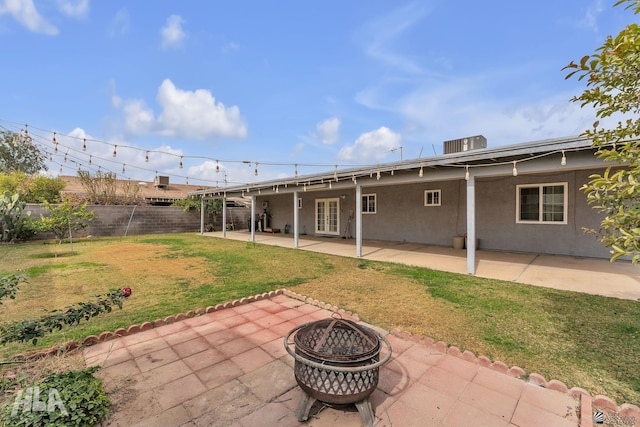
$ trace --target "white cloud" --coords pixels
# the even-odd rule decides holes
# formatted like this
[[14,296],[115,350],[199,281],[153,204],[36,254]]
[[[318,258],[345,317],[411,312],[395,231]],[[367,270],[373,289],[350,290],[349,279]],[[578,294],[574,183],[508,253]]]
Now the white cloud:
[[238,50],[240,49],[240,45],[234,42],[230,42],[225,45],[221,49],[223,53],[227,53],[233,51]]
[[127,33],[129,29],[130,25],[130,16],[129,12],[126,8],[122,8],[117,11],[115,15],[112,19],[109,25],[108,30],[108,34],[113,37]]
[[112,103],[115,108],[122,109],[125,117],[125,130],[130,134],[136,135],[155,134],[172,137],[178,137],[203,140],[217,136],[244,138],[247,134],[247,129],[237,106],[226,107],[221,103],[216,101],[209,90],[201,89],[191,91],[183,90],[176,87],[170,79],[165,79],[158,89],[157,100],[161,110],[157,118],[154,112],[142,99],[124,100],[116,94],[112,95]]
[[32,0],[5,0],[3,4],[0,4],[0,15],[9,14],[24,27],[33,32],[48,35],[56,35],[59,33],[58,29],[39,14]]
[[89,9],[89,0],[78,0],[74,1],[70,0],[58,0],[58,7],[61,12],[70,17],[77,18],[83,18],[87,16]]
[[596,32],[598,31],[598,25],[597,21],[598,17],[604,10],[603,1],[601,0],[593,0],[591,4],[587,8],[585,14],[579,22],[579,26],[588,28]]
[[330,145],[335,144],[339,139],[339,128],[341,123],[339,119],[335,117],[333,117],[317,124],[316,127],[319,139],[321,140],[323,144]]
[[164,49],[175,48],[180,47],[186,35],[181,25],[185,22],[181,16],[177,15],[172,15],[167,19],[166,24],[161,30],[162,40],[162,46]]
[[343,161],[356,161],[360,162],[379,161],[383,160],[391,150],[400,147],[401,136],[388,128],[383,126],[378,129],[361,134],[353,145],[343,147],[338,154],[338,158]]
[[430,11],[425,8],[424,2],[412,2],[368,23],[357,31],[356,37],[364,44],[365,53],[374,59],[386,65],[411,74],[422,73],[423,71],[421,66],[409,57],[398,52],[394,43],[404,35]]

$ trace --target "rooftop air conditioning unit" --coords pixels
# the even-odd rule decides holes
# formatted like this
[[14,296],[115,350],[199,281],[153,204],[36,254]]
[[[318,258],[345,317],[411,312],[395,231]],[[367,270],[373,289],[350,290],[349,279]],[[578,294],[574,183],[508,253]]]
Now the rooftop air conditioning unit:
[[157,187],[161,188],[165,188],[169,186],[169,176],[156,176],[154,179],[154,186]]
[[444,154],[463,152],[471,150],[481,149],[487,147],[487,140],[483,135],[474,136],[457,139],[452,140],[444,141]]

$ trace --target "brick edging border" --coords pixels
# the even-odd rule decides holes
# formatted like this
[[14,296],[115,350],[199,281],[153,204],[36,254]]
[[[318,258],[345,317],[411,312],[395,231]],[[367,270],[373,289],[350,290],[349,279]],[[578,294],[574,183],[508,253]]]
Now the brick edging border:
[[[276,290],[204,308],[200,308],[138,325],[134,324],[126,328],[119,328],[112,332],[107,330],[99,335],[91,335],[86,337],[79,342],[74,340],[45,350],[29,354],[18,354],[14,356],[13,361],[30,361],[50,356],[63,354],[83,347],[148,330],[204,314],[213,312],[283,295],[339,314],[356,322],[361,321],[360,315],[286,289]],[[618,406],[614,400],[606,396],[598,395],[592,397],[588,391],[579,387],[568,388],[563,382],[554,379],[547,381],[541,374],[531,372],[528,376],[528,382],[538,386],[574,396],[580,399],[580,427],[593,427],[592,417],[583,417],[582,414],[592,414],[593,407],[625,417],[634,417],[640,421],[640,407],[627,403]],[[390,331],[391,335],[423,345],[433,347],[444,354],[448,354],[510,376],[524,380],[527,374],[523,369],[517,366],[510,367],[501,361],[492,361],[486,356],[477,356],[469,350],[461,351],[457,346],[449,346],[442,341],[435,342],[435,340],[395,328]]]

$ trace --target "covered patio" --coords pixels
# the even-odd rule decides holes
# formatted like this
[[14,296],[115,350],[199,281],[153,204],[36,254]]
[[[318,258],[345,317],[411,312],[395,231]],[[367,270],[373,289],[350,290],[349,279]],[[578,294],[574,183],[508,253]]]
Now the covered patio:
[[[558,289],[632,300],[640,300],[640,269],[627,261],[617,261],[612,263],[605,259],[483,250],[476,250],[475,267],[477,276]],[[363,240],[361,259],[399,263],[461,274],[467,274],[467,252],[449,247],[422,244],[384,241]],[[342,256],[354,257],[356,242],[352,239],[345,239],[311,235],[302,235],[297,238],[297,249]],[[252,233],[245,230],[203,233],[204,236],[225,238],[291,248],[296,248],[293,235],[280,233],[255,233],[252,241]]]

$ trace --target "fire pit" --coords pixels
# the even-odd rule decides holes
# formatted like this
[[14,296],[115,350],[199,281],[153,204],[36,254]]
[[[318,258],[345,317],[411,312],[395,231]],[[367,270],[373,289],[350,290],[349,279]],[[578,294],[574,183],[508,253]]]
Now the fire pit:
[[[295,379],[303,392],[296,414],[299,421],[307,421],[312,404],[317,400],[330,405],[340,405],[355,404],[366,427],[373,426],[374,416],[369,397],[377,386],[379,377],[379,367],[388,361],[392,354],[391,346],[387,339],[370,329],[345,319],[331,318],[303,324],[295,328],[284,338],[285,349],[295,359],[294,368]],[[387,346],[387,354],[380,360],[381,341]],[[295,334],[293,343],[289,341],[289,337]],[[295,349],[290,349],[293,344]]]

